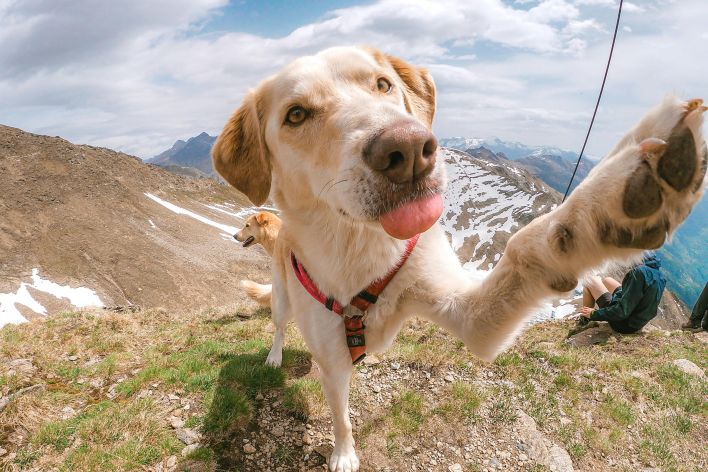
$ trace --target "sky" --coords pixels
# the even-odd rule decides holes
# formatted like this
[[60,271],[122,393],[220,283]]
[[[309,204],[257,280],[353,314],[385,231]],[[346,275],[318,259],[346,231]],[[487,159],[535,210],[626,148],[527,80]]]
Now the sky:
[[[609,0],[339,1],[111,0],[0,0],[0,123],[36,133],[61,136],[73,142],[104,146],[147,159],[170,147],[175,140],[189,138],[203,131],[217,135],[248,89],[295,58],[332,46],[368,44],[429,69],[438,88],[438,107],[434,129],[437,136],[496,137],[529,145],[549,145],[580,151],[603,75],[616,15],[617,0]],[[668,93],[708,98],[708,0],[637,0],[625,3],[613,63],[587,153],[601,157],[652,106]]]

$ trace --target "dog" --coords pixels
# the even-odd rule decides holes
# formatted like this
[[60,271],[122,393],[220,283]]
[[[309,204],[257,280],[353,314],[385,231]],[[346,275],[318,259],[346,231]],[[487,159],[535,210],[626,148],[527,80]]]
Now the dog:
[[[257,243],[261,244],[268,254],[272,257],[275,244],[283,222],[274,214],[270,212],[262,211],[247,218],[244,228],[233,236],[236,240],[243,243],[243,247],[248,247]],[[261,305],[267,307],[271,305],[271,284],[265,285],[248,280],[241,280],[240,285],[247,295]]]
[[[272,270],[272,317],[277,329],[267,363],[281,364],[285,324],[293,318],[321,371],[322,387],[333,418],[335,445],[329,460],[330,471],[349,472],[359,468],[348,410],[349,387],[354,357],[348,345],[351,320],[365,320],[357,329],[364,332],[367,351],[378,352],[388,348],[407,319],[415,314],[432,321],[462,339],[471,353],[489,362],[513,342],[531,313],[547,297],[575,289],[579,276],[610,259],[637,260],[645,249],[658,248],[686,217],[703,192],[707,151],[700,129],[705,108],[700,100],[683,101],[669,95],[633,128],[559,207],[529,223],[510,238],[498,264],[483,281],[472,281],[458,260],[439,224],[446,179],[443,160],[437,158],[437,141],[431,131],[435,110],[436,87],[428,71],[371,48],[339,47],[298,59],[251,90],[226,124],[212,150],[213,165],[220,175],[258,206],[270,197],[281,211],[283,225],[274,247]],[[394,276],[364,313],[357,313],[349,302],[366,287],[394,272]],[[330,309],[339,304],[345,316],[339,316]]]
[[247,218],[243,229],[234,235],[234,239],[242,243],[244,248],[248,247],[254,244],[261,244],[268,254],[272,256],[277,237],[282,225],[280,218],[271,212],[261,211]]

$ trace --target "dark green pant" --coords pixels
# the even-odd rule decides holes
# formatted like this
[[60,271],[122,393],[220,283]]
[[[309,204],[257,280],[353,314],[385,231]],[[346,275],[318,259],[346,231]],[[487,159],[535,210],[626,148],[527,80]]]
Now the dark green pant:
[[694,328],[702,327],[704,329],[708,330],[708,283],[706,283],[693,309],[690,319],[691,323]]

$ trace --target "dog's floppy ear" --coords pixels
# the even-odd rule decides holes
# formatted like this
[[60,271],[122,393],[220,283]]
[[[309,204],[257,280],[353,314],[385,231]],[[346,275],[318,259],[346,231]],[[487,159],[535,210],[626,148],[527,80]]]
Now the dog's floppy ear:
[[256,215],[256,219],[257,223],[261,226],[265,226],[267,225],[269,220],[268,218],[268,214],[264,212],[261,212]]
[[264,140],[261,123],[262,119],[262,105],[257,91],[248,93],[243,103],[230,118],[212,149],[212,157],[214,168],[224,179],[244,194],[256,205],[262,205],[268,197],[271,183],[271,166]]
[[436,102],[436,89],[432,78],[425,68],[414,66],[399,58],[390,55],[384,54],[373,48],[364,48],[373,55],[377,62],[383,66],[389,65],[396,72],[404,86],[403,92],[406,108],[415,116],[431,129],[435,112]]

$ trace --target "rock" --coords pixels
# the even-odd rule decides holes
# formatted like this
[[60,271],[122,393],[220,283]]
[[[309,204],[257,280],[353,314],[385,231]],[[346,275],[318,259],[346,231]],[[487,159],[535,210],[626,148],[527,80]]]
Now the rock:
[[445,381],[448,382],[452,382],[454,381],[454,377],[450,374],[447,374],[444,378]]
[[78,360],[78,356],[74,355],[71,355],[67,357],[68,360],[74,362]]
[[175,433],[178,439],[187,445],[195,444],[199,441],[200,437],[199,433],[193,429],[186,428],[176,429]]
[[708,343],[708,331],[699,331],[701,332],[694,333],[694,337],[695,337],[701,342],[705,344],[706,343]]
[[279,437],[283,436],[284,432],[284,430],[282,426],[276,426],[272,428],[271,432],[274,436]]
[[694,363],[686,359],[678,359],[673,362],[676,367],[683,372],[687,374],[697,376],[701,378],[705,376],[703,369],[698,366]]
[[193,444],[188,445],[182,449],[181,454],[184,457],[186,457],[198,449],[201,446],[197,443],[193,443]]
[[256,449],[252,444],[248,443],[243,446],[243,449],[246,454],[254,454],[256,451]]
[[614,333],[608,324],[604,323],[598,326],[586,329],[569,337],[565,341],[566,343],[576,347],[586,347],[591,345],[604,344],[612,337]]
[[392,362],[391,364],[391,368],[394,370],[399,370],[400,368],[400,363],[396,362]]
[[458,463],[456,463],[448,467],[448,471],[451,472],[462,472],[463,470],[462,466]]
[[517,413],[517,420],[515,426],[518,432],[519,437],[525,446],[524,450],[529,458],[539,464],[547,468],[552,472],[574,472],[573,465],[567,452],[559,446],[546,439],[542,433],[537,428],[535,421],[523,411],[519,410]]
[[21,358],[19,359],[15,359],[6,364],[8,371],[8,375],[19,374],[32,375],[38,368],[34,366],[31,359],[25,358]]
[[380,360],[374,355],[367,355],[362,361],[364,365],[375,365],[380,363]]
[[549,451],[550,455],[549,468],[551,472],[573,472],[574,470],[572,461],[567,451],[559,446],[554,444],[551,447]]
[[312,443],[312,439],[311,435],[307,432],[304,432],[302,436],[302,443],[306,445],[311,445]]
[[255,400],[258,401],[262,401],[264,400],[264,396],[260,392],[256,394]]
[[177,401],[181,398],[179,396],[171,393],[167,396],[170,401]]
[[185,423],[182,419],[176,416],[169,416],[168,421],[172,427],[172,428],[177,429],[183,428]]
[[528,456],[524,453],[520,453],[519,456],[519,460],[522,461],[526,461],[528,460]]
[[69,419],[75,416],[76,415],[76,411],[70,406],[65,406],[61,411],[61,418],[64,420]]
[[170,470],[175,468],[177,464],[177,458],[174,454],[173,456],[171,456],[167,459],[166,464],[168,468]]
[[378,385],[374,385],[373,384],[372,389],[375,393],[379,393],[381,391],[381,387]]
[[7,450],[1,447],[0,448],[0,457],[1,457],[7,454]]
[[90,386],[96,389],[98,389],[102,388],[104,384],[104,380],[102,379],[100,379],[96,378],[98,379],[93,379],[89,381]]

